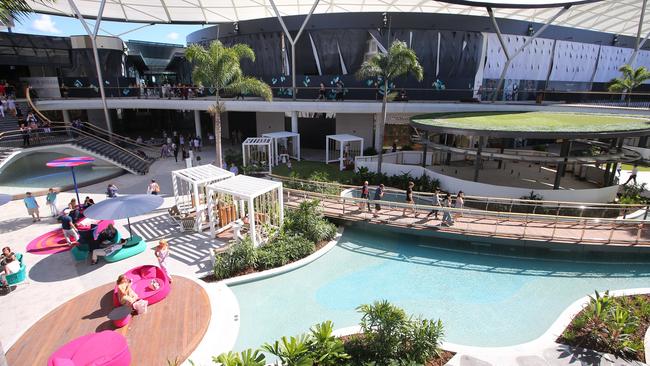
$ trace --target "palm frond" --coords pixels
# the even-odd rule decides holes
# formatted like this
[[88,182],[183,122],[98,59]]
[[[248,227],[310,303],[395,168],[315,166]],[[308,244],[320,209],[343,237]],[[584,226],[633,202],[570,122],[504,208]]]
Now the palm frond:
[[399,77],[411,74],[419,81],[423,80],[424,73],[423,69],[419,61],[416,53],[408,47],[406,43],[402,41],[394,41],[385,55],[380,53],[374,55],[363,63],[356,75],[358,79],[377,77],[381,77],[387,80],[391,81]]
[[[27,16],[28,14],[33,12],[32,8],[26,0],[0,0],[0,23],[7,25],[11,23],[13,19],[19,21]],[[50,3],[50,0],[43,0],[42,3]]]
[[262,97],[265,101],[271,101],[273,96],[271,89],[269,85],[260,80],[253,77],[243,77],[235,82],[230,84],[223,89],[228,93],[235,94],[254,95]]

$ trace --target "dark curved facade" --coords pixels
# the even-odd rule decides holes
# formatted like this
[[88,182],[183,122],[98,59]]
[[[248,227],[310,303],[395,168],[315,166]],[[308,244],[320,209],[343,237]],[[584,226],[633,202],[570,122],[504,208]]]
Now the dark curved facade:
[[[354,74],[367,56],[373,52],[376,44],[386,47],[395,39],[403,40],[416,52],[425,71],[425,79],[421,82],[409,79],[395,81],[394,89],[406,88],[410,97],[414,99],[449,99],[470,98],[479,83],[487,86],[494,84],[494,80],[480,80],[476,83],[485,53],[487,33],[495,32],[488,17],[441,14],[411,13],[335,13],[313,15],[296,45],[296,78],[301,98],[315,97],[317,88],[322,81],[327,87],[333,86],[339,78],[343,80],[351,98],[372,99],[377,96],[376,85],[377,80],[357,80]],[[274,87],[277,96],[290,97],[291,46],[284,35],[277,18],[265,18],[236,23],[215,25],[195,32],[187,36],[188,43],[208,44],[217,38],[227,45],[242,43],[250,45],[256,53],[258,62],[254,63],[245,61],[243,65],[245,73],[262,78]],[[551,26],[543,33],[543,38],[553,41],[576,42],[587,44],[611,45],[614,35],[571,28]],[[527,35],[530,27],[537,30],[543,25],[513,20],[499,19],[499,24],[503,33],[514,37]],[[291,34],[295,36],[305,16],[291,16],[283,18]],[[527,87],[538,88],[550,81],[537,79],[533,82],[525,83],[525,78],[517,77],[517,83],[521,82],[520,91]],[[630,48],[634,47],[634,37],[617,36],[616,47]],[[583,89],[599,88],[590,81]],[[445,91],[441,93],[440,84]]]

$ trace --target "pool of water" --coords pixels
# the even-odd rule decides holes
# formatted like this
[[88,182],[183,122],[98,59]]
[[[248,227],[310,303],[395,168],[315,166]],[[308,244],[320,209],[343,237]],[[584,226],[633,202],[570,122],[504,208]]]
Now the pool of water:
[[336,247],[319,259],[295,271],[263,280],[232,286],[241,308],[240,330],[235,349],[254,348],[283,336],[303,333],[313,324],[327,320],[333,320],[336,328],[357,325],[360,317],[355,309],[358,305],[385,298],[413,314],[420,314],[428,318],[440,318],[444,322],[447,342],[474,346],[508,346],[530,341],[542,335],[572,302],[597,290],[650,287],[650,266],[644,263],[607,263],[564,259],[527,258],[445,249],[435,246],[441,239],[364,228],[348,228]]
[[[72,185],[72,177],[69,168],[49,168],[45,164],[49,161],[63,157],[73,156],[74,153],[67,154],[63,152],[29,152],[19,157],[2,170],[0,174],[0,189],[3,193],[12,194],[24,193],[27,190],[43,190],[52,187],[58,187]],[[96,161],[95,163],[74,168],[78,183],[82,184],[93,180],[111,176],[124,171],[122,169],[106,162]]]

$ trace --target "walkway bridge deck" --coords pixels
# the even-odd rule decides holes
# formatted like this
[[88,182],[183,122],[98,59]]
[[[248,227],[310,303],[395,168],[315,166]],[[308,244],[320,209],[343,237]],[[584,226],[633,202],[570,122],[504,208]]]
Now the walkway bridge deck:
[[[444,210],[449,211],[456,219],[452,226],[441,226],[441,220],[426,216],[434,207],[420,204],[412,205],[400,202],[378,201],[305,191],[285,188],[285,207],[296,207],[303,201],[319,199],[323,213],[326,217],[353,222],[366,222],[387,226],[411,229],[436,231],[442,233],[468,235],[479,237],[559,243],[624,247],[635,247],[650,246],[650,226],[647,221],[630,219],[581,217],[523,213],[489,211],[465,208],[461,209],[436,207],[440,219]],[[382,206],[379,213],[375,214],[374,210],[376,202]],[[370,213],[367,206],[373,209]],[[406,208],[406,215],[402,214]]]

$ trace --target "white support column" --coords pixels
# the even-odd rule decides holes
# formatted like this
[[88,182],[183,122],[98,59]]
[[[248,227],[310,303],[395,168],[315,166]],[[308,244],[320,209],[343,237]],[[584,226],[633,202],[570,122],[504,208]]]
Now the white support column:
[[380,123],[381,125],[380,119],[379,119],[377,114],[374,114],[374,147],[377,152],[381,151],[382,147],[381,136],[381,128]]
[[63,120],[66,125],[70,125],[71,123],[71,118],[70,114],[68,110],[62,110],[63,118]]
[[646,37],[642,44],[641,39],[641,35],[643,30],[643,26],[645,13],[647,2],[647,0],[643,0],[642,4],[640,17],[639,21],[638,26],[634,50],[628,62],[629,65],[634,68],[634,64],[639,50],[645,42]]
[[291,114],[291,132],[295,133],[299,133],[298,128],[298,115],[296,111],[292,111]]
[[178,207],[179,205],[179,196],[180,192],[178,190],[177,178],[175,174],[175,173],[172,172],[172,186],[173,188],[175,205]]
[[325,160],[326,164],[329,163],[329,148],[330,138],[328,137],[326,137],[326,156]]
[[279,157],[278,142],[278,138],[273,137],[274,147],[274,157],[275,165],[278,166],[279,164]]
[[344,146],[343,142],[339,142],[339,152],[340,150],[339,159],[339,165],[340,171],[343,171],[344,169],[343,157],[344,151]]
[[364,142],[363,138],[360,142],[360,156],[361,156],[365,155],[363,154],[364,148]]
[[197,136],[202,139],[201,124],[200,110],[195,110],[194,112],[195,132],[196,136]]
[[254,204],[254,200],[253,198],[249,198],[248,203],[249,225],[250,232],[249,233],[251,236],[252,242],[254,247],[258,247],[257,238],[255,219]]
[[279,211],[280,209],[279,216],[279,221],[280,227],[282,227],[284,220],[284,204],[283,199],[284,201],[283,194],[283,187],[282,185],[278,188],[279,202]]
[[301,150],[300,139],[300,135],[296,136],[296,146],[293,147],[297,150],[297,161],[300,161],[301,159]]
[[[214,203],[213,198],[213,194],[214,192],[210,189],[208,187],[207,192],[207,211],[210,229],[211,238],[214,239],[215,235],[216,235],[215,228],[215,222],[216,218],[213,209]],[[223,223],[219,223],[222,225],[223,227]]]

